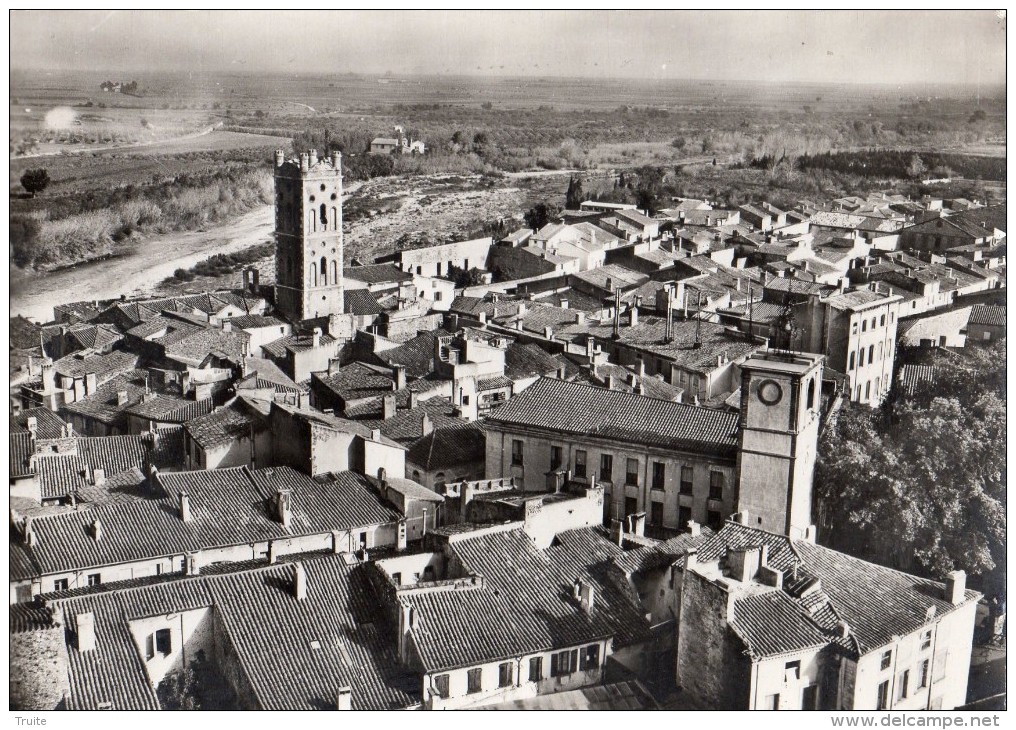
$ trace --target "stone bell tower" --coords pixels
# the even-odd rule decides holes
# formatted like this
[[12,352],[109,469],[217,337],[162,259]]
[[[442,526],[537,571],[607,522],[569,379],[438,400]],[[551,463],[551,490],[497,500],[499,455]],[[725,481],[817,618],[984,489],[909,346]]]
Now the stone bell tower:
[[275,168],[276,306],[281,313],[293,322],[342,313],[344,308],[343,277],[342,189],[341,156],[337,151],[332,157],[318,159],[316,150],[302,153],[298,159],[286,159],[283,150],[277,150],[275,157]]
[[737,508],[739,512],[748,512],[748,525],[802,539],[811,524],[813,474],[816,458],[821,405],[821,392],[824,356],[814,354],[770,351],[757,354],[742,364],[741,399],[737,469],[738,487]]

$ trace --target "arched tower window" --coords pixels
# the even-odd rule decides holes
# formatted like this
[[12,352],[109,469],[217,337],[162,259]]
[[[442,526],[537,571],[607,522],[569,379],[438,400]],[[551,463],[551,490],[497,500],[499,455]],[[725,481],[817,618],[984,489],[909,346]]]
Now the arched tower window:
[[318,286],[318,273],[316,265],[312,262],[310,266],[311,286]]
[[326,204],[322,203],[319,210],[320,214],[320,220],[322,229],[326,229],[328,224]]
[[807,401],[812,409],[817,409],[818,405],[816,387],[815,379],[813,378],[810,382],[808,389]]
[[308,227],[308,232],[317,232],[317,220],[314,212],[312,210],[309,216]]
[[333,259],[331,262],[331,276],[332,284],[338,285],[338,275],[337,262]]
[[338,230],[337,207],[333,206],[330,211],[331,229],[334,230]]
[[327,261],[325,257],[321,257],[320,262],[320,268],[322,280],[322,285],[328,286],[329,282],[327,274]]

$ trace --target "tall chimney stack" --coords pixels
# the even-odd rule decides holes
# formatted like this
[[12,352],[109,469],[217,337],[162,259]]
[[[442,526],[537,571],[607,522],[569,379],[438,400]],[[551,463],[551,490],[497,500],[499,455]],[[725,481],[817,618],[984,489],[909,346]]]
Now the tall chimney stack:
[[192,522],[192,517],[190,497],[188,493],[184,491],[179,492],[180,513],[180,517],[183,522]]
[[299,562],[294,564],[294,582],[293,586],[294,592],[294,597],[298,600],[304,600],[307,598],[308,580],[304,566]]

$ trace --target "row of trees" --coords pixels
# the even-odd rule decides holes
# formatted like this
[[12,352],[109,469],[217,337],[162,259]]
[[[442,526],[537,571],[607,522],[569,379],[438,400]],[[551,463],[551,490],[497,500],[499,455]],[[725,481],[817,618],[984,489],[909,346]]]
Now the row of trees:
[[879,411],[856,405],[846,405],[821,437],[815,482],[816,499],[827,518],[822,540],[835,548],[872,561],[939,579],[950,569],[963,569],[973,576],[975,584],[990,595],[1004,593],[1006,557],[1006,467],[1005,340],[986,347],[968,346],[966,360],[938,362],[934,383],[921,387],[910,397],[895,391]]

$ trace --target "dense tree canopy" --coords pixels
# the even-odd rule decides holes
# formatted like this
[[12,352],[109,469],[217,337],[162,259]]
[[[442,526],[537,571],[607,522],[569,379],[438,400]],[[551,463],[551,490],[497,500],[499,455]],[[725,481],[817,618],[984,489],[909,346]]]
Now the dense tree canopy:
[[823,542],[859,557],[938,579],[954,568],[964,569],[989,593],[1004,591],[1006,475],[1005,350],[1004,341],[987,348],[970,347],[968,360],[937,365],[935,384],[921,388],[913,397],[894,397],[881,411],[872,411],[863,406],[846,406],[822,436],[816,473],[816,498],[824,515]]
[[45,189],[50,183],[50,179],[48,172],[45,168],[33,168],[25,171],[20,180],[22,187],[34,197]]

